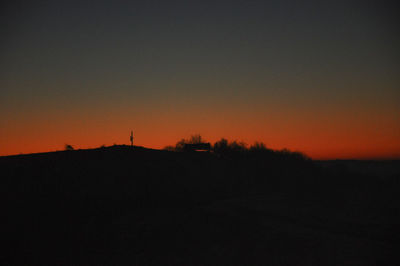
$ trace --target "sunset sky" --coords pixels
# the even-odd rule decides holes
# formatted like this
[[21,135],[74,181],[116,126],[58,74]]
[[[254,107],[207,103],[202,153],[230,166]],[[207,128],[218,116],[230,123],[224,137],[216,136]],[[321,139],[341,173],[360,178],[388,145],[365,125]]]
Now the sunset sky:
[[198,133],[211,143],[223,137],[246,142],[263,141],[269,148],[301,151],[315,159],[350,158],[400,158],[400,36],[397,1],[287,1],[283,0],[263,1],[70,1],[3,1],[0,5],[0,155],[4,155],[62,150],[67,143],[77,148],[94,148],[102,145],[129,144],[130,130],[135,132],[135,145],[157,148],[175,144],[179,139]]

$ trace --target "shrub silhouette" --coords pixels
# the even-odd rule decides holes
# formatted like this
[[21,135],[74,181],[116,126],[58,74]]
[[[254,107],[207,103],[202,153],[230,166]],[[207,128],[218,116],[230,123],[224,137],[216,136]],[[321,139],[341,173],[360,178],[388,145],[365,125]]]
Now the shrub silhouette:
[[163,149],[163,150],[170,151],[176,151],[176,147],[175,146],[167,145],[169,146],[165,146]]
[[74,147],[73,146],[69,144],[65,144],[65,150],[68,151],[74,150]]

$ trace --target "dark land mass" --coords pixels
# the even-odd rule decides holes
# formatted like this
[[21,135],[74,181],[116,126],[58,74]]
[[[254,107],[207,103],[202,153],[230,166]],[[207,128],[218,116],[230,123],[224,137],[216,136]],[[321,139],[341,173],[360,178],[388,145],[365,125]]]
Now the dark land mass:
[[308,265],[400,265],[400,161],[314,161],[292,156],[263,152],[219,154],[204,152],[177,152],[154,150],[138,147],[115,146],[107,148],[0,157],[1,193],[1,265]]

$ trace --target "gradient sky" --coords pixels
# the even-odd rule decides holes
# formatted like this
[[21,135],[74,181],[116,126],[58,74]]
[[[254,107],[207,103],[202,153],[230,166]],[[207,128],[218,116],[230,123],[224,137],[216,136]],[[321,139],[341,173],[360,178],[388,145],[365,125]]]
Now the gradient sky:
[[135,131],[135,144],[155,148],[161,148],[198,132],[211,143],[222,137],[251,143],[258,140],[275,149],[299,150],[314,158],[400,158],[400,42],[398,8],[395,1],[174,1],[159,1],[2,1],[0,8],[0,155],[62,150],[67,142],[77,148],[88,148],[115,144],[129,144],[130,129]]

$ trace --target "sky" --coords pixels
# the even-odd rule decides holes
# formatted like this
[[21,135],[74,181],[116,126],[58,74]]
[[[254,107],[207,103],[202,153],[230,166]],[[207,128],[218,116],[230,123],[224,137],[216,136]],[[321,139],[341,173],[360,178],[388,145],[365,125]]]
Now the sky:
[[315,159],[354,158],[400,158],[400,42],[398,8],[395,1],[291,1],[287,0],[257,1],[75,1],[1,1],[0,11],[0,155],[5,155],[63,150],[66,143],[78,148],[94,148],[102,145],[129,144],[130,130],[134,131],[134,144],[151,148],[163,148],[193,134],[200,134],[211,143],[223,138],[247,142],[262,141],[270,148],[300,151]]

